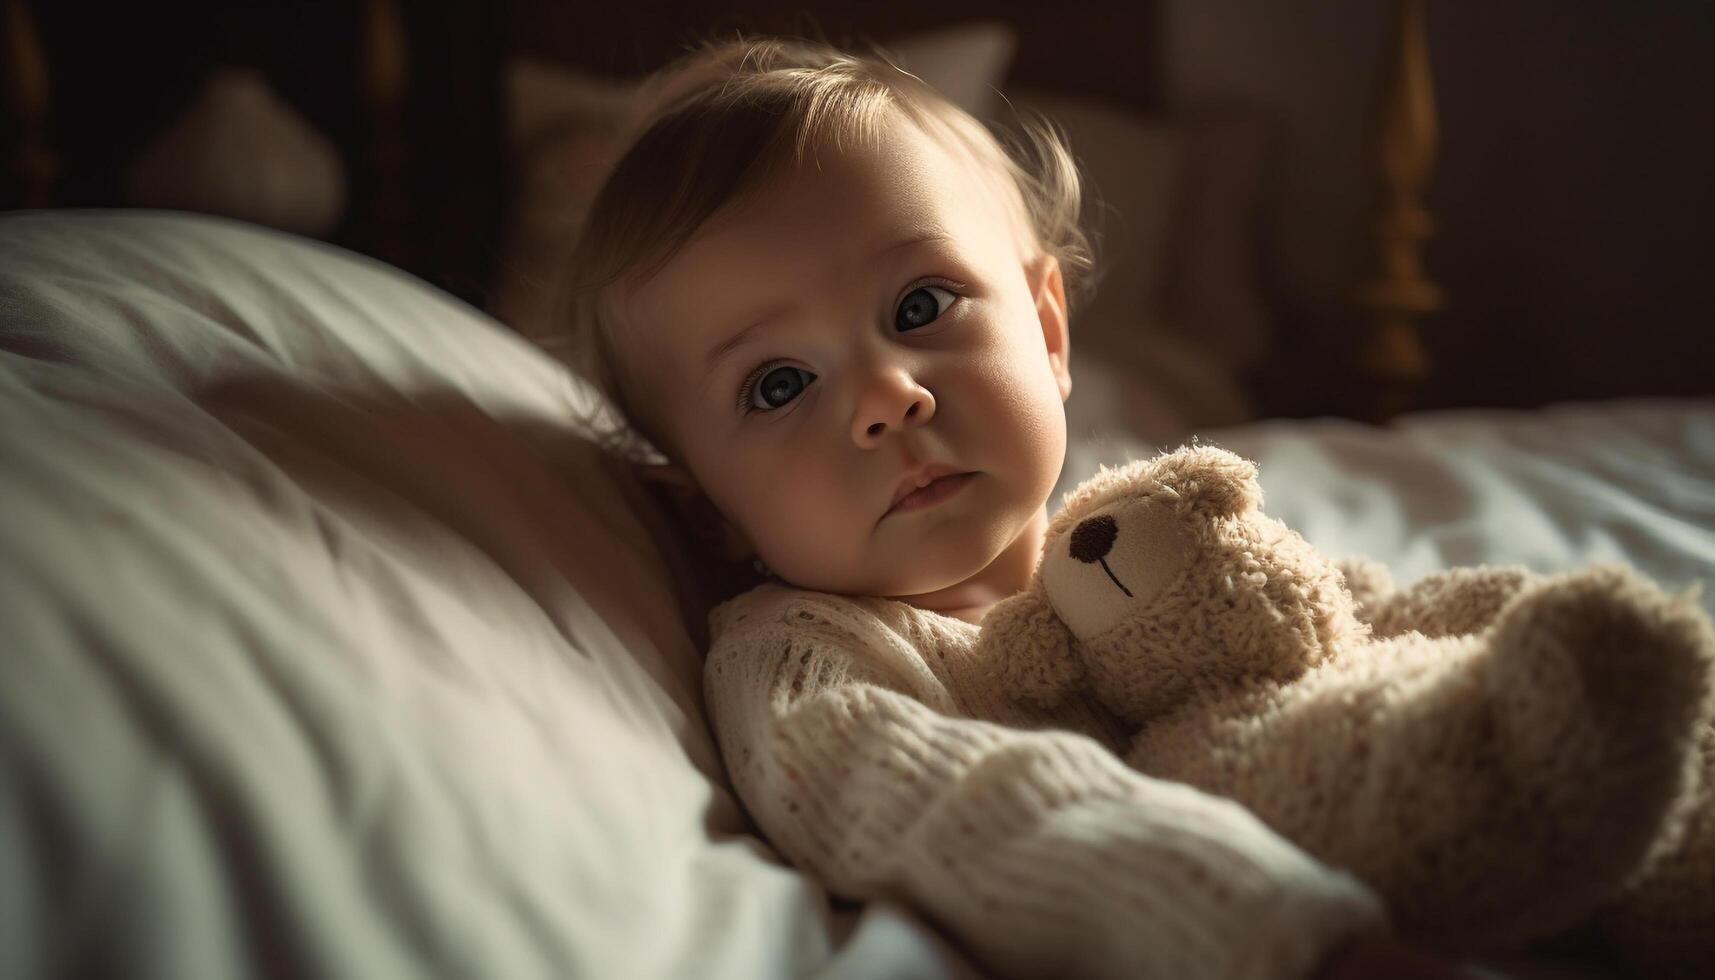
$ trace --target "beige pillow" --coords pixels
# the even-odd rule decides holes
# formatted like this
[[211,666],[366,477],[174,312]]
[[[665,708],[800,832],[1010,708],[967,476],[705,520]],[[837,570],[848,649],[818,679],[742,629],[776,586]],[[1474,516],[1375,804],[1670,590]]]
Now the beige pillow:
[[578,227],[621,146],[621,133],[637,89],[636,83],[603,78],[538,60],[518,58],[508,67],[506,89],[510,142],[517,189],[488,312],[525,336],[539,342],[553,333],[558,295],[556,287],[563,279]]
[[[489,311],[527,337],[539,340],[553,335],[558,292],[577,228],[621,147],[621,136],[641,80],[601,77],[567,66],[521,57],[508,66],[506,84],[508,128],[519,189]],[[1017,47],[1013,29],[998,22],[977,22],[906,37],[883,45],[904,67],[980,119],[990,118],[998,102],[997,93]]]
[[1142,116],[1096,99],[1023,89],[1007,93],[1018,112],[1044,114],[1064,132],[1084,180],[1085,193],[1082,217],[1084,227],[1096,238],[1099,278],[1095,293],[1073,314],[1077,344],[1101,348],[1129,343],[1146,324],[1158,324],[1165,307],[1167,256],[1180,215],[1177,208],[1187,141],[1181,128],[1166,121]]
[[130,206],[194,211],[242,219],[297,233],[325,237],[336,229],[346,210],[346,174],[338,148],[293,106],[274,92],[261,71],[226,67],[215,71],[205,81],[196,100],[172,124],[154,137],[125,172],[126,200]]
[[1260,238],[1268,130],[1260,117],[1236,111],[1196,116],[1180,122],[1186,145],[1181,187],[1181,217],[1175,230],[1168,271],[1167,320],[1184,337],[1193,338],[1237,373],[1259,363],[1268,354],[1274,331],[1273,315],[1265,299],[1260,273]]
[[1146,116],[1101,100],[1025,89],[1007,93],[1015,107],[1048,115],[1064,132],[1086,182],[1084,224],[1097,237],[1098,281],[1094,295],[1072,313],[1074,394],[1067,407],[1074,438],[1098,438],[1115,431],[1156,444],[1172,443],[1197,428],[1235,424],[1253,415],[1241,382],[1245,370],[1266,354],[1272,321],[1259,289],[1256,255],[1264,144],[1261,126],[1239,115],[1184,118]]

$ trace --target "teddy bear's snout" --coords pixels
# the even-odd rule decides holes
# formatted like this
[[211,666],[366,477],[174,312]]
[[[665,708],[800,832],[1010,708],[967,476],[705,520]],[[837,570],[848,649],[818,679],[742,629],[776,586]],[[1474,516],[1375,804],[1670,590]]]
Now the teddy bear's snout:
[[1087,518],[1075,526],[1070,536],[1069,551],[1072,557],[1086,564],[1100,563],[1110,579],[1129,599],[1133,594],[1114,573],[1105,560],[1118,536],[1118,525],[1112,516],[1104,514]]
[[1085,563],[1094,563],[1107,556],[1118,534],[1117,525],[1111,515],[1099,515],[1082,521],[1074,528],[1070,542],[1070,552],[1073,557]]
[[1046,599],[1064,624],[1082,641],[1090,642],[1133,618],[1150,615],[1154,602],[1178,579],[1189,563],[1193,543],[1183,525],[1187,516],[1149,495],[1136,493],[1077,513],[1077,518],[1058,530],[1042,555],[1038,573]]

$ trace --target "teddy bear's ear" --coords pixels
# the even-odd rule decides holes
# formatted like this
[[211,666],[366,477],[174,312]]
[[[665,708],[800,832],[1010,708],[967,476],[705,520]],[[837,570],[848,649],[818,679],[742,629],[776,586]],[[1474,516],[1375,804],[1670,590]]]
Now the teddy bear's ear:
[[1001,601],[991,608],[982,620],[978,646],[979,655],[997,670],[1007,691],[1013,696],[1045,708],[1051,708],[1063,701],[1083,676],[1083,666],[1072,650],[1073,636],[1055,613],[1037,582],[1032,588]]
[[1235,516],[1262,505],[1262,493],[1255,464],[1230,451],[1207,445],[1190,445],[1170,452],[1153,461],[1153,477],[1155,482],[1176,492],[1183,501],[1219,516]]

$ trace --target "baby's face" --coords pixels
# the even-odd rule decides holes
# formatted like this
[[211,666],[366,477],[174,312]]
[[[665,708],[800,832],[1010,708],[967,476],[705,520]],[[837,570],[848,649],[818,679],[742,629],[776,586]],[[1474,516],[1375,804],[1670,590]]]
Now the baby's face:
[[898,117],[878,146],[837,153],[830,147],[738,206],[716,214],[656,276],[615,299],[619,354],[632,396],[711,500],[746,537],[772,571],[799,587],[840,593],[907,597],[949,588],[983,571],[1040,515],[1063,462],[1065,447],[1066,339],[1064,298],[1052,260],[1028,260],[999,184]]

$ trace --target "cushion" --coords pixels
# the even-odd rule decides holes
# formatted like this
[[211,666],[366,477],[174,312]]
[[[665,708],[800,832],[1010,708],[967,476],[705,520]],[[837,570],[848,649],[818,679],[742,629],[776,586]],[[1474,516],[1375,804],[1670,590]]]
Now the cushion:
[[589,395],[553,361],[479,312],[390,268],[322,244],[221,219],[144,212],[48,212],[0,217],[0,827],[0,976],[799,976],[832,959],[840,975],[865,976],[864,963],[836,956],[836,940],[917,971],[946,953],[918,922],[887,906],[836,917],[819,887],[782,864],[755,838],[728,788],[700,706],[700,661],[674,601],[671,544],[627,477],[580,439]]
[[1067,418],[1076,438],[1101,440],[1110,429],[1157,444],[1170,444],[1196,428],[1240,423],[1253,415],[1241,379],[1268,349],[1273,326],[1261,293],[1256,254],[1264,142],[1261,127],[1243,115],[1217,114],[1195,117],[1147,116],[1098,99],[1021,88],[1008,94],[1017,109],[1047,116],[1064,132],[1087,186],[1082,221],[1097,240],[1098,280],[1094,295],[1072,311],[1074,389]]
[[256,69],[219,68],[210,74],[194,102],[169,126],[153,138],[126,170],[126,202],[138,207],[184,209],[239,218],[306,235],[330,236],[346,212],[346,175],[338,147],[269,86],[264,74]]
[[1178,206],[1189,145],[1181,128],[1164,119],[1144,116],[1095,98],[1015,88],[1007,96],[1019,113],[1041,113],[1063,131],[1084,180],[1083,224],[1098,240],[1098,268],[1104,271],[1097,290],[1085,305],[1074,311],[1078,342],[1103,347],[1126,343],[1146,325],[1157,326],[1163,317],[1169,260],[1180,215]]
[[1211,111],[1179,119],[1187,144],[1180,195],[1182,209],[1168,273],[1171,284],[1165,305],[1169,326],[1185,337],[1194,337],[1235,372],[1243,372],[1263,361],[1270,349],[1274,331],[1273,316],[1265,299],[1260,267],[1262,208],[1269,132],[1261,117],[1242,111]]

